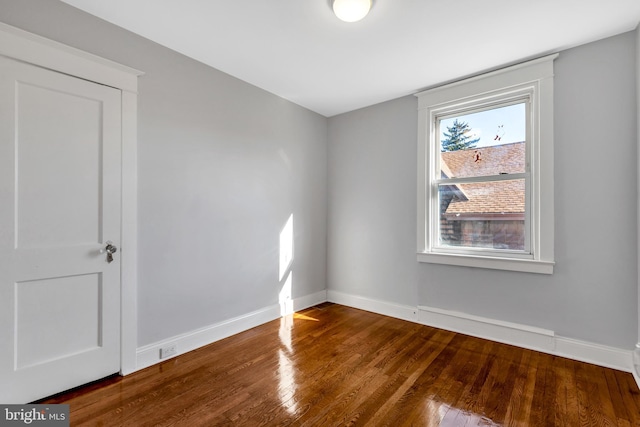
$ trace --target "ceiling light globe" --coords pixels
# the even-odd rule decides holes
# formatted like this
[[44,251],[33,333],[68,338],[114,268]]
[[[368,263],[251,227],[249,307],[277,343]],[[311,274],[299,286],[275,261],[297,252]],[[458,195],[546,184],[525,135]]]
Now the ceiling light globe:
[[355,22],[364,18],[368,13],[371,7],[371,0],[334,0],[333,5],[333,9],[336,16],[343,21],[348,22]]

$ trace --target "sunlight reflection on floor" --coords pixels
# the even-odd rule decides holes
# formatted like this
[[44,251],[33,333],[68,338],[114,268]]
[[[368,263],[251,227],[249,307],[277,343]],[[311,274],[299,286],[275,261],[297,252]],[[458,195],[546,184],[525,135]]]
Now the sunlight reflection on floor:
[[280,321],[279,338],[284,348],[279,350],[278,377],[279,381],[278,388],[278,396],[283,406],[290,414],[294,414],[297,410],[295,398],[296,386],[295,373],[295,369],[288,354],[292,354],[292,339],[291,334],[294,322],[294,315],[287,315],[282,317]]
[[430,420],[429,426],[430,425],[441,427],[481,426],[496,427],[500,427],[501,425],[484,416],[456,408],[444,403],[432,400],[429,400],[428,404],[429,408],[428,412],[433,416]]
[[291,415],[295,414],[297,410],[297,406],[295,398],[296,389],[295,370],[291,361],[284,350],[280,349],[279,352],[279,363],[278,368],[279,378],[278,395],[282,405]]
[[313,321],[315,321],[316,322],[320,320],[298,313],[294,313],[293,315],[294,319],[306,320]]
[[291,353],[292,352],[291,333],[293,325],[293,315],[286,315],[280,318],[279,338],[283,346],[285,346],[287,350]]

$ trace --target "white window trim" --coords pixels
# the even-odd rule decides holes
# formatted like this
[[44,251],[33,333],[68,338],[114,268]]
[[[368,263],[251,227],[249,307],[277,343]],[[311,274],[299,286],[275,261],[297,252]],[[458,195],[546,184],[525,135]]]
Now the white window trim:
[[[553,129],[553,60],[559,56],[555,54],[418,93],[418,124],[417,247],[417,260],[421,262],[546,274],[552,274],[554,265],[554,232]],[[531,233],[532,259],[503,257],[493,254],[452,253],[437,248],[432,244],[430,227],[432,191],[431,178],[436,163],[431,148],[435,140],[435,114],[451,109],[460,109],[496,94],[499,100],[505,93],[522,91],[531,89],[531,104],[533,121],[531,125],[531,204],[530,211],[532,224]]]

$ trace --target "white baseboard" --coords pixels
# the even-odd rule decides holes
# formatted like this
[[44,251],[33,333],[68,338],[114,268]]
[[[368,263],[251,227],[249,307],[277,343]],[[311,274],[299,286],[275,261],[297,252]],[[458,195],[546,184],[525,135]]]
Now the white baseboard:
[[458,312],[423,306],[418,306],[418,322],[430,326],[461,333],[534,350],[546,352],[551,352],[554,347],[554,332],[550,330],[476,316]]
[[555,335],[554,331],[525,325],[485,318],[458,312],[422,306],[418,306],[418,318],[419,322],[426,325],[474,336],[481,338],[551,354],[627,372],[633,372],[632,355],[631,351],[568,338]]
[[305,296],[294,299],[293,304],[294,311],[299,311],[322,303],[327,302],[327,292],[328,291],[324,290],[319,292]]
[[[239,333],[281,317],[281,305],[275,304],[270,306],[199,329],[182,334],[138,348],[136,354],[136,371],[170,359],[174,357]],[[292,300],[293,310],[298,311],[327,301],[327,291],[322,291]],[[176,345],[177,352],[172,356],[160,359],[160,349],[174,344]]]
[[[633,353],[632,354],[632,365],[633,367],[632,372],[635,380],[639,388],[640,388],[640,354],[638,354],[640,351],[640,343],[638,343]],[[638,357],[638,359],[635,358]]]
[[397,304],[365,297],[353,295],[331,290],[327,290],[327,301],[371,312],[405,320],[416,322],[417,316],[417,308],[415,307]]
[[553,354],[584,362],[590,363],[610,368],[633,373],[633,367],[632,352],[625,350],[584,341],[557,336],[556,339],[556,345]]

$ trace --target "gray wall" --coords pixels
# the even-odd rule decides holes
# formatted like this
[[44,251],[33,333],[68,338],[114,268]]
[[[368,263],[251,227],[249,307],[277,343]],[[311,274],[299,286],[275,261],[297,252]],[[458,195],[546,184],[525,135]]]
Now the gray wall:
[[636,33],[632,32],[565,51],[555,61],[555,250],[557,266],[552,276],[420,263],[416,262],[416,98],[407,97],[329,118],[329,182],[328,289],[412,306],[424,305],[550,329],[562,336],[631,349],[638,337],[637,226]]
[[329,200],[328,270],[327,268],[328,289],[385,301],[416,306],[418,302],[418,289],[419,271],[416,259],[416,199],[417,101],[415,97],[409,96],[329,118],[328,178]]
[[0,0],[1,21],[145,71],[139,85],[139,346],[278,303],[278,234],[292,212],[295,224],[294,297],[329,289],[402,304],[431,306],[552,329],[560,335],[631,349],[638,336],[637,254],[636,41],[634,32],[562,52],[556,63],[556,91],[555,95],[556,273],[549,276],[425,264],[416,262],[416,99],[409,96],[331,118],[324,118],[54,0]]
[[0,0],[0,21],[144,71],[139,83],[139,279],[138,284],[139,346],[186,332],[278,303],[279,234],[290,214],[294,214],[293,298],[325,290],[326,244],[326,161],[327,119],[268,93],[59,2],[48,0]]

